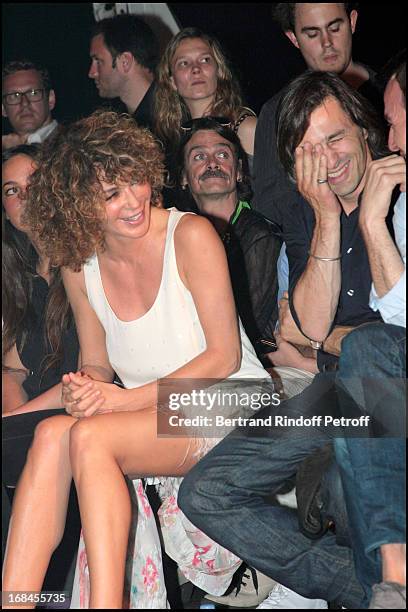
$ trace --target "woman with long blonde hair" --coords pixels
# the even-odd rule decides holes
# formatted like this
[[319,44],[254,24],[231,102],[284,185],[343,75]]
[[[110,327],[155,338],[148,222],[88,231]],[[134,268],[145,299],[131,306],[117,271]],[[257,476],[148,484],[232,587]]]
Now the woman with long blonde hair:
[[244,106],[239,83],[233,74],[220,44],[216,39],[196,28],[190,27],[182,30],[171,39],[158,66],[158,71],[155,104],[156,132],[163,141],[170,155],[177,150],[183,130],[188,128],[188,120],[206,116],[214,116],[228,119],[232,128],[238,135],[245,152],[253,157],[256,120],[255,112]]

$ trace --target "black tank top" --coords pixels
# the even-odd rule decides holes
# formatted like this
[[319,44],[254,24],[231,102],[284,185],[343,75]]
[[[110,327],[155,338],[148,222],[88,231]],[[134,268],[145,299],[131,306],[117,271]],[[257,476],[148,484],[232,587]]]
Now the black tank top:
[[24,344],[21,348],[21,334],[17,334],[16,343],[20,359],[23,364],[30,372],[22,385],[30,401],[60,382],[63,374],[71,371],[75,372],[77,368],[79,346],[74,321],[63,335],[63,358],[59,363],[45,370],[44,363],[44,358],[50,351],[50,347],[46,341],[44,332],[45,324],[45,312],[49,288],[47,283],[42,277],[36,276],[33,280],[33,287],[31,303],[30,330],[25,339]]

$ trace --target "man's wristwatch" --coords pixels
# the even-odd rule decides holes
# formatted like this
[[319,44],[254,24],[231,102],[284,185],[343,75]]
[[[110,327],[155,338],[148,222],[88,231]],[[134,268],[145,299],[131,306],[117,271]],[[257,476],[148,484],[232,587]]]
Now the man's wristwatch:
[[322,348],[323,344],[323,342],[317,341],[310,339],[309,341],[311,346],[314,350],[318,350]]

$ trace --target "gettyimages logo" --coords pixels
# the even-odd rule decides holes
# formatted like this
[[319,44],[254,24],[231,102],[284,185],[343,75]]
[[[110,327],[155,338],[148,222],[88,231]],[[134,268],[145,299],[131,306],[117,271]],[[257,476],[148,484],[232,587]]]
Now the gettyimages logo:
[[229,379],[225,380],[205,379],[164,379],[159,382],[158,413],[158,435],[198,437],[223,437],[237,427],[256,426],[269,426],[265,420],[255,418],[258,412],[278,407],[281,402],[281,395],[275,391],[271,379]]

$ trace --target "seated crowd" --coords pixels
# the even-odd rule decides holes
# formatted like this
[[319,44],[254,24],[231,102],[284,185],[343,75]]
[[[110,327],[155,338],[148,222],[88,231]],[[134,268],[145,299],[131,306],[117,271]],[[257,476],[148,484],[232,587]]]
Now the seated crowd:
[[[27,60],[10,62],[3,70],[3,111],[14,132],[3,137],[3,250],[3,608],[15,607],[15,592],[68,591],[71,608],[164,609],[169,607],[168,555],[177,568],[179,578],[200,588],[207,602],[237,608],[324,609],[328,607],[405,609],[405,300],[406,68],[405,51],[387,65],[381,77],[352,59],[351,47],[358,14],[353,4],[276,3],[276,19],[306,61],[307,69],[264,105],[259,118],[244,103],[240,88],[218,40],[189,26],[174,36],[159,60],[157,42],[148,25],[134,15],[123,15],[99,21],[91,35],[89,74],[102,98],[118,98],[125,110],[103,109],[64,127],[50,117],[56,99],[47,70]],[[37,602],[28,596],[18,607],[34,608]],[[226,406],[223,394],[239,398]],[[64,545],[65,568],[57,554]]]

